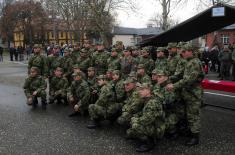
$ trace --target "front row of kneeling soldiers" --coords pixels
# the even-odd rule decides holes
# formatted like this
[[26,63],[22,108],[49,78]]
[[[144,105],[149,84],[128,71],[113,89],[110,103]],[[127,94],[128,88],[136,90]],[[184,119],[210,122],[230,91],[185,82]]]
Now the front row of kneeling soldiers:
[[[95,76],[95,70],[92,66],[88,69],[87,78],[82,71],[76,71],[76,64],[74,67],[73,79],[69,88],[69,81],[63,76],[63,69],[59,67],[56,68],[54,75],[50,80],[49,91],[49,103],[69,103],[73,106],[74,112],[69,116],[74,116],[78,114],[84,115],[89,114],[91,120],[87,126],[90,129],[95,129],[101,125],[101,121],[106,120],[113,122],[117,121],[121,125],[125,127],[127,135],[125,139],[132,139],[140,142],[136,149],[139,152],[145,152],[153,149],[156,140],[162,139],[164,135],[170,138],[177,138],[180,132],[189,133],[190,139],[185,143],[189,146],[195,145],[199,143],[200,122],[200,109],[202,94],[202,90],[199,85],[202,79],[200,70],[201,70],[198,60],[188,56],[185,68],[184,75],[182,79],[172,84],[166,71],[162,69],[154,69],[152,72],[152,81],[145,81],[140,83],[134,74],[132,74],[124,80],[119,70],[112,71],[111,79],[104,75]],[[42,108],[46,110],[46,91],[47,85],[44,78],[39,75],[39,69],[36,67],[31,67],[29,76],[26,80],[24,85],[25,93],[27,97],[29,105],[36,107],[38,103],[37,97],[41,97],[42,103]]]

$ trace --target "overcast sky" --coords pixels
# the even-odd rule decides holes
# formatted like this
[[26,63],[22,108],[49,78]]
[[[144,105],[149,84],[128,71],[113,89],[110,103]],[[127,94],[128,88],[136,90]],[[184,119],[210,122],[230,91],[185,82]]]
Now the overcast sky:
[[[129,13],[129,16],[128,14],[121,11],[118,11],[118,15],[117,19],[118,23],[119,26],[128,27],[142,28],[147,26],[148,20],[153,16],[155,12],[160,12],[162,11],[158,11],[162,8],[153,0],[136,0],[136,2],[138,5],[139,9],[138,13]],[[173,17],[174,18],[181,22],[189,18],[198,13],[198,10],[193,1],[194,0],[189,0],[189,2],[184,4],[176,9],[174,9],[172,13]]]

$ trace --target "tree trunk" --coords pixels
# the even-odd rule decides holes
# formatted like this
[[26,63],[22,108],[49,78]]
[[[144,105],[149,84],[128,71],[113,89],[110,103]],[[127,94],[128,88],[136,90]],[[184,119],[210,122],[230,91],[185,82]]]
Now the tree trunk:
[[109,47],[109,44],[107,36],[102,32],[100,32],[100,36],[103,42],[103,43],[106,48]]
[[162,10],[163,8],[162,17],[163,21],[162,26],[162,28],[165,32],[168,28],[168,23],[167,25],[168,21],[168,17],[167,13],[168,15],[167,10],[167,0],[163,0],[162,3]]

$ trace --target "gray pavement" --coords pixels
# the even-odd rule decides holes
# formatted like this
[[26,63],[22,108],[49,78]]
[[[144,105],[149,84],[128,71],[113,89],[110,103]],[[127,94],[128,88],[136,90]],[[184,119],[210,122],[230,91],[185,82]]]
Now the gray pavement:
[[[22,87],[26,73],[26,65],[4,61],[6,62],[0,64],[0,155],[17,154],[21,154],[25,155],[38,154],[42,155],[47,154],[67,154],[72,155],[89,154],[136,154],[133,142],[124,141],[124,130],[116,124],[112,126],[106,122],[102,128],[95,130],[90,130],[86,129],[86,125],[90,119],[82,117],[70,118],[66,116],[71,112],[70,106],[54,105],[49,105],[47,110],[43,111],[39,106],[37,109],[33,110],[25,104],[26,99],[23,92]],[[234,111],[208,106],[202,109],[202,121],[201,144],[194,147],[186,147],[183,145],[186,138],[182,137],[176,140],[172,141],[164,139],[158,143],[153,151],[145,154],[206,154],[218,155],[229,154],[227,155],[235,154],[235,113]],[[217,103],[220,105],[228,105],[235,108],[235,103],[233,98],[225,98],[220,96],[207,94],[204,98],[204,103]]]

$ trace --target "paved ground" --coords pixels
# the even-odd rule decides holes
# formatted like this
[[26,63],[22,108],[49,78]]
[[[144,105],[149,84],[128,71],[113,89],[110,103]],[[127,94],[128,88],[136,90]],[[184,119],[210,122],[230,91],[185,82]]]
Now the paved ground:
[[[89,130],[85,128],[89,118],[83,118],[79,117],[70,119],[72,118],[67,117],[71,109],[67,106],[49,105],[47,111],[44,111],[40,108],[33,110],[25,104],[25,98],[22,87],[26,73],[26,65],[4,61],[6,62],[0,64],[0,155],[17,154],[32,155],[41,154],[70,154],[68,155],[82,154],[136,154],[134,147],[134,143],[128,142],[123,139],[124,131],[117,125],[111,126],[106,122],[102,128],[95,130]],[[235,113],[234,111],[208,106],[202,109],[202,123],[201,144],[197,146],[189,148],[183,145],[186,138],[182,137],[174,141],[170,141],[166,139],[161,140],[154,150],[146,154],[207,154],[217,155],[229,154],[227,155],[235,154]],[[226,98],[224,97],[206,94],[204,98],[205,103],[225,105],[235,108],[235,98]],[[229,94],[234,96],[234,94]]]

